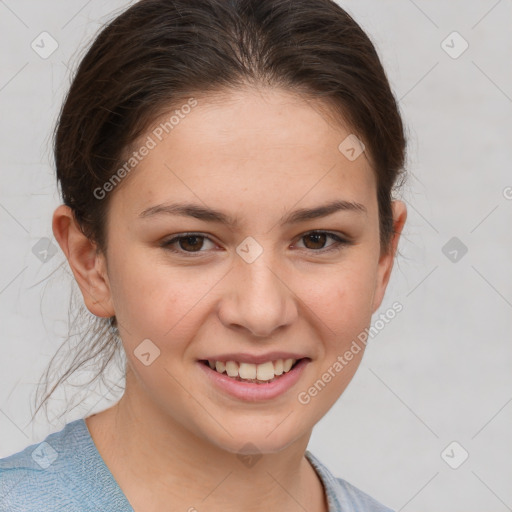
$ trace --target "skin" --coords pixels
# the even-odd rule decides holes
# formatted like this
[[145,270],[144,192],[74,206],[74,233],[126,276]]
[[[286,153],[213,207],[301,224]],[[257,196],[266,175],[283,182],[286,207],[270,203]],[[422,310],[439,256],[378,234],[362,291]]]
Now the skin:
[[[53,233],[67,257],[88,309],[99,317],[116,316],[127,359],[126,392],[117,404],[85,419],[98,450],[135,510],[246,510],[327,511],[327,505],[321,481],[304,455],[313,427],[323,417],[349,384],[364,354],[362,349],[308,405],[298,402],[297,393],[308,389],[371,323],[371,317],[381,303],[390,275],[398,242],[407,215],[402,201],[393,201],[394,235],[386,251],[380,246],[376,182],[367,153],[350,162],[337,148],[351,131],[341,123],[333,123],[320,104],[278,89],[244,89],[198,99],[198,105],[144,158],[113,192],[107,225],[108,255],[97,254],[95,245],[82,235],[69,208],[61,204],[54,212]],[[297,384],[281,396],[259,403],[233,399],[212,386],[197,366],[197,359],[229,352],[265,353],[274,350],[299,352],[312,358]],[[215,208],[240,219],[237,229],[189,217],[165,215],[139,219],[139,212],[158,203],[184,201]],[[367,211],[340,211],[325,217],[286,226],[279,223],[281,216],[298,208],[311,208],[339,199],[361,203]],[[252,263],[245,262],[235,250],[248,235],[257,240],[264,252]],[[147,367],[133,354],[136,347],[147,337],[160,349],[160,355]],[[208,236],[192,245],[172,245],[181,255],[158,244],[190,230]],[[352,243],[326,253],[337,243],[328,236],[318,242],[304,236],[310,230],[325,230],[351,239]],[[237,454],[250,441],[262,457],[251,467],[242,464]]]

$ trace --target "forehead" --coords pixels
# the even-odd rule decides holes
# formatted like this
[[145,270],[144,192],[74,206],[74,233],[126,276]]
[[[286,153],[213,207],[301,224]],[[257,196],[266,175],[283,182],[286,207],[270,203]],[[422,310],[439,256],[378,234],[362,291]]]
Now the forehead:
[[263,207],[273,204],[291,205],[303,200],[316,203],[328,193],[331,199],[340,198],[360,202],[375,194],[374,174],[364,152],[353,161],[340,150],[340,146],[351,134],[351,129],[341,121],[335,124],[326,104],[287,91],[272,89],[242,89],[206,96],[196,96],[192,107],[175,106],[155,121],[134,147],[151,146],[116,193],[125,212],[133,215],[156,203],[176,199],[196,200],[205,204],[245,209],[244,205],[256,203]]

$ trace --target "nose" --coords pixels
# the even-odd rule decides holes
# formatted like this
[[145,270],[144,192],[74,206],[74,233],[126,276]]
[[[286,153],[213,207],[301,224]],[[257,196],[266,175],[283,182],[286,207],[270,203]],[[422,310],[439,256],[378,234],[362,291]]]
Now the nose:
[[228,328],[248,331],[252,336],[269,338],[279,329],[283,329],[294,322],[298,315],[296,298],[284,274],[276,264],[269,264],[262,256],[251,263],[246,262],[240,259],[235,263],[235,267],[229,274],[229,283],[225,290],[219,306],[218,313],[221,322]]

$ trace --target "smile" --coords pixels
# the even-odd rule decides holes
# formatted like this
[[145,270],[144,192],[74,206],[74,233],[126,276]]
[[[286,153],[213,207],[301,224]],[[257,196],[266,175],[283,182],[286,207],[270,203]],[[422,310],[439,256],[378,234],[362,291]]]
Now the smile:
[[225,373],[230,377],[239,381],[256,382],[270,382],[284,373],[289,372],[298,360],[289,358],[291,359],[278,359],[274,361],[269,361],[259,364],[255,364],[243,362],[231,361],[225,361],[227,362],[209,360],[203,362],[211,367],[210,368],[221,374]]
[[221,392],[239,400],[248,401],[264,401],[274,399],[290,390],[297,383],[306,367],[312,360],[308,357],[297,359],[279,359],[258,364],[232,361],[199,360],[197,364],[213,387]]

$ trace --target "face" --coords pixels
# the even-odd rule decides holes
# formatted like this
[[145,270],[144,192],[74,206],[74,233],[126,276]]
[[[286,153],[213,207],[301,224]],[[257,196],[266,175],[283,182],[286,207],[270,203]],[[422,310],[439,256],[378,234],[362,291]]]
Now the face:
[[[197,103],[161,141],[150,131],[140,140],[144,142],[149,134],[156,144],[112,195],[108,221],[108,247],[103,298],[94,304],[84,296],[90,310],[99,316],[116,315],[132,376],[125,392],[144,397],[143,403],[168,421],[227,451],[239,451],[249,440],[262,452],[276,452],[307,434],[336,401],[351,380],[363,356],[364,344],[340,367],[340,360],[371,322],[371,316],[381,303],[392,265],[394,251],[382,252],[379,243],[379,226],[376,181],[365,152],[354,160],[346,157],[337,147],[351,133],[349,128],[331,123],[318,105],[293,94],[276,90],[245,90],[208,98],[197,98]],[[297,364],[270,383],[245,383],[211,369],[205,361],[232,361],[247,378],[258,377],[265,381],[280,370],[279,360],[298,360]],[[394,202],[395,228],[400,231],[406,214],[402,203]]]

